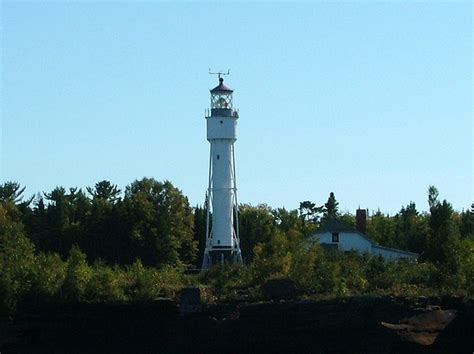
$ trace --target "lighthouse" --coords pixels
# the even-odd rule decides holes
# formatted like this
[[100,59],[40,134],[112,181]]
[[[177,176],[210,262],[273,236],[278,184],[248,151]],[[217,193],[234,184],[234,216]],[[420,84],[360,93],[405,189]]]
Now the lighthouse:
[[206,245],[203,258],[202,269],[207,269],[213,265],[217,264],[242,262],[239,237],[238,213],[234,145],[237,138],[237,129],[238,111],[233,108],[233,90],[224,84],[223,73],[218,73],[219,85],[210,90],[211,108],[206,112],[207,138],[210,144],[209,181],[206,197],[207,210],[206,233]]

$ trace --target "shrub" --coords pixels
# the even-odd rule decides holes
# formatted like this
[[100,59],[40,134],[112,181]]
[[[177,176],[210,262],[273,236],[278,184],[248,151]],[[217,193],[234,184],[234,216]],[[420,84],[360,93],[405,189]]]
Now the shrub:
[[203,282],[209,286],[213,291],[213,295],[217,296],[219,299],[231,297],[236,287],[236,283],[239,282],[243,266],[236,264],[218,264],[213,266],[208,270],[202,274]]
[[66,276],[62,287],[64,296],[67,300],[80,301],[84,299],[85,292],[92,275],[91,267],[87,263],[85,254],[77,246],[73,246],[70,252],[67,262]]
[[86,298],[92,301],[121,301],[126,299],[125,290],[126,281],[124,272],[120,268],[116,267],[112,268],[99,261],[93,265],[90,279],[86,286],[85,293]]
[[326,259],[326,257],[319,257],[316,261],[314,268],[314,278],[313,282],[308,290],[315,293],[320,294],[333,294],[345,290],[346,288],[345,284],[342,283],[342,279],[340,276],[340,267],[338,263],[330,260]]
[[134,263],[126,268],[126,287],[125,289],[127,297],[131,300],[139,300],[141,301],[153,299],[157,297],[159,292],[157,288],[156,283],[153,278],[154,278],[154,271],[145,268],[142,263],[138,258]]
[[171,266],[166,266],[159,270],[152,268],[144,267],[141,261],[138,258],[132,265],[127,267],[126,274],[126,294],[129,299],[142,301],[155,299],[159,297],[174,297],[178,291],[182,288],[184,280],[184,269],[180,266],[173,267]]
[[368,281],[364,272],[363,260],[360,256],[355,253],[350,252],[346,254],[342,263],[341,270],[341,277],[345,280],[345,284],[347,291],[351,294],[361,294],[365,293],[368,287]]
[[47,254],[41,253],[36,256],[34,270],[34,275],[32,285],[33,296],[41,298],[50,298],[59,294],[63,285],[66,277],[67,263],[61,260],[60,256],[57,254]]
[[165,266],[158,271],[157,270],[155,277],[157,282],[158,290],[158,295],[162,297],[169,297],[174,298],[179,290],[183,287],[184,279],[184,268],[180,266],[168,266]]

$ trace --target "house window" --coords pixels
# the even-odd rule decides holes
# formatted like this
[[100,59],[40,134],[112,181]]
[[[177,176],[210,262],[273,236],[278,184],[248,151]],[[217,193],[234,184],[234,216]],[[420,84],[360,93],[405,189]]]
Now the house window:
[[339,233],[337,232],[333,232],[332,235],[332,242],[334,243],[338,243],[339,241]]

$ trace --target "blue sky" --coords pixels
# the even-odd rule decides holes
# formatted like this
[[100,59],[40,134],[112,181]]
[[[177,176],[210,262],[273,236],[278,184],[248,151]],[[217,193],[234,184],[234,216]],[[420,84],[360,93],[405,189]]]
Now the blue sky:
[[433,183],[458,211],[469,206],[473,198],[472,24],[473,10],[471,2],[432,3],[392,2],[305,3],[133,2],[18,3],[1,2],[1,85],[1,181],[14,180],[27,187],[27,194],[53,190],[56,185],[86,187],[106,178],[121,187],[144,176],[171,180],[194,204],[202,204],[207,183],[209,145],[205,138],[204,110],[209,106],[209,89],[216,85],[216,78],[208,75],[208,68],[232,70],[225,82],[235,90],[234,101],[240,112],[236,159],[239,202],[266,203],[274,207],[298,208],[299,202],[307,199],[322,205],[333,191],[342,209],[353,212],[358,206],[393,213],[412,200],[425,211],[428,186]]

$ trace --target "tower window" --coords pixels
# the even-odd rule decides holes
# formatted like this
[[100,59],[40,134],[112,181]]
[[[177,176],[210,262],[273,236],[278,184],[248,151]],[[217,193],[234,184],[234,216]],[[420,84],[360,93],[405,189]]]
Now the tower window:
[[217,157],[218,161],[220,159],[220,155],[217,155],[216,159]]
[[221,119],[220,124],[223,124],[223,121]]
[[214,109],[231,109],[232,107],[232,93],[228,92],[230,93],[217,93],[211,94],[211,108]]

